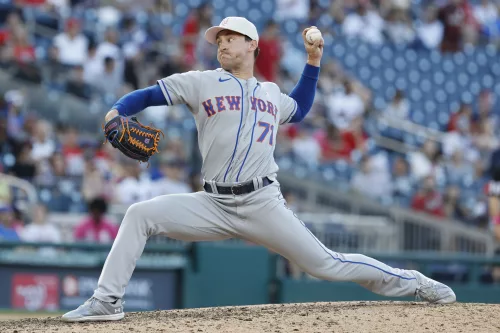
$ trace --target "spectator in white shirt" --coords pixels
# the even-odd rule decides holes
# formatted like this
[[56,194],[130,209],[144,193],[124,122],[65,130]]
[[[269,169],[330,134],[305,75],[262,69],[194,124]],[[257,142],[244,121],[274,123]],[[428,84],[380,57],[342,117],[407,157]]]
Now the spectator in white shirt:
[[[435,170],[434,162],[438,153],[438,147],[436,142],[431,140],[427,140],[422,146],[420,150],[409,153],[408,158],[411,167],[412,175],[417,179],[415,180],[420,180],[430,175],[435,174]],[[441,169],[440,171],[441,175],[443,172]]]
[[291,19],[304,20],[308,18],[310,6],[309,0],[277,0],[276,2],[275,19],[278,21],[283,21],[287,19]]
[[154,195],[155,196],[172,194],[191,193],[192,191],[189,185],[186,183],[187,177],[185,170],[186,170],[186,166],[184,162],[177,158],[170,156],[164,156],[160,166],[162,177],[158,179],[152,184]]
[[385,32],[388,36],[389,40],[396,44],[408,44],[414,41],[415,37],[415,33],[412,26],[411,20],[405,12],[401,10],[394,9],[389,12],[385,25]]
[[54,38],[54,46],[56,50],[57,59],[62,65],[73,66],[83,65],[87,59],[88,39],[80,31],[80,23],[75,19],[69,19],[66,24],[66,32],[61,33]]
[[98,76],[94,78],[95,80],[90,84],[98,90],[104,94],[109,94],[114,96],[118,96],[122,87],[122,81],[116,73],[116,62],[114,58],[110,57],[106,57],[104,60],[104,69],[102,73]]
[[479,154],[478,150],[474,147],[473,143],[473,139],[471,133],[471,124],[469,120],[465,117],[461,117],[456,120],[455,128],[451,131],[447,132],[443,137],[442,146],[443,144],[443,155],[448,158],[449,158],[454,154],[456,150],[460,150],[464,153],[464,157],[467,161],[471,162],[475,162],[479,158]]
[[440,45],[443,38],[444,28],[442,23],[437,19],[437,15],[438,11],[434,6],[428,6],[423,13],[423,19],[416,23],[417,43],[425,48],[430,49],[436,49]]
[[124,161],[125,177],[115,186],[115,197],[116,203],[128,205],[150,199],[154,197],[152,182],[148,174],[142,171],[140,164],[134,161]]
[[380,160],[376,157],[363,156],[360,162],[360,170],[356,172],[351,181],[351,187],[356,192],[375,199],[389,198],[392,194],[392,183],[386,162],[382,159]]
[[105,40],[99,44],[96,50],[96,56],[100,61],[104,61],[108,56],[114,59],[116,63],[115,73],[119,79],[123,79],[124,65],[124,61],[122,51],[118,45],[118,32],[113,29],[108,29],[105,33]]
[[361,2],[358,6],[356,12],[351,13],[346,16],[342,28],[343,32],[346,36],[360,38],[367,42],[375,44],[381,44],[384,40],[382,32],[384,28],[384,21],[380,16],[377,11],[369,9],[369,2]]
[[407,11],[410,9],[411,4],[411,0],[392,0],[390,3],[391,7],[395,9]]
[[88,45],[87,55],[87,59],[83,65],[84,73],[84,81],[89,84],[96,81],[99,77],[104,69],[104,62],[102,58],[97,57],[97,46],[92,43]]
[[393,120],[400,120],[407,119],[409,115],[409,104],[407,100],[404,95],[404,92],[400,90],[397,90],[393,99],[384,112],[383,116],[388,119]]
[[34,211],[34,215],[32,223],[24,227],[20,233],[20,237],[22,241],[29,242],[52,243],[61,243],[61,234],[58,228],[52,224],[48,223],[47,218],[47,208],[42,205],[37,205]]
[[482,0],[479,5],[474,6],[473,11],[474,16],[480,25],[484,26],[488,26],[495,23],[498,18],[498,8],[494,3],[489,0]]
[[489,0],[482,0],[480,4],[475,6],[473,10],[473,15],[477,22],[480,27],[480,33],[490,42],[494,44],[498,44],[498,40],[500,35],[500,19],[499,14],[500,8],[499,4]]
[[39,162],[45,161],[52,156],[55,150],[55,143],[51,135],[51,126],[49,122],[45,120],[38,120],[35,129],[35,134],[33,140],[32,147],[31,156],[34,161]]
[[297,136],[292,142],[292,151],[297,159],[303,163],[311,167],[317,166],[321,157],[321,148],[318,142],[313,135],[311,135],[303,128],[299,127]]
[[63,16],[68,14],[70,10],[70,2],[73,2],[69,0],[46,0],[46,4],[50,6],[53,6],[54,10],[60,15]]
[[345,79],[343,83],[344,88],[343,91],[335,93],[325,98],[328,110],[328,115],[331,122],[338,128],[342,130],[350,127],[352,121],[363,114],[365,110],[365,106],[361,97],[353,90],[353,84],[349,79]]
[[138,26],[134,16],[130,16],[123,19],[124,31],[120,34],[121,44],[123,47],[125,57],[132,58],[136,56],[140,51],[142,46],[146,43],[147,39],[147,35],[145,31]]
[[447,177],[447,182],[454,184],[458,184],[462,181],[467,178],[472,179],[474,175],[475,170],[473,165],[464,160],[463,156],[463,152],[460,150],[456,150],[449,159],[449,160],[445,162],[444,166],[446,171]]

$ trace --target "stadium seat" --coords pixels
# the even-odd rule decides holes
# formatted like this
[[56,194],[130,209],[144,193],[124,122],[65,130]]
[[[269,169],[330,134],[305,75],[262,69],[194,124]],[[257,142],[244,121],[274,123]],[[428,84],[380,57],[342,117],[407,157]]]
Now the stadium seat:
[[449,122],[449,117],[450,119],[449,113],[445,110],[438,112],[438,118],[437,118],[439,125],[440,123],[441,128],[445,128]]
[[464,53],[460,52],[456,52],[458,53],[453,54],[453,61],[456,66],[457,64],[457,67],[460,67],[464,65],[466,61],[466,57],[465,57]]
[[500,64],[497,63],[493,63],[491,67],[491,71],[494,76],[499,77],[500,75]]
[[369,49],[366,45],[367,44],[359,44],[356,50],[356,53],[359,58],[364,59],[368,58],[370,54],[370,50]]
[[453,94],[457,91],[457,87],[455,82],[450,80],[451,81],[446,81],[444,86],[445,90],[448,94]]
[[490,89],[492,88],[494,84],[494,80],[492,76],[490,74],[486,74],[481,76],[481,83],[484,88]]
[[383,46],[380,53],[383,59],[387,62],[391,61],[393,59],[394,53],[391,49],[391,48],[387,46]]

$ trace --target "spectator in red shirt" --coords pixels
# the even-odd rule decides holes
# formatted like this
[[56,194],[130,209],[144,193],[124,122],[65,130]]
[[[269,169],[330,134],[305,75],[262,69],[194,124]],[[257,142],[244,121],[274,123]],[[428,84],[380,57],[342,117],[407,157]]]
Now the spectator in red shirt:
[[360,147],[358,145],[359,141],[359,136],[350,131],[341,131],[332,124],[328,124],[326,131],[319,132],[315,136],[318,141],[321,148],[321,162],[326,163],[341,159],[351,162],[351,155],[353,151]]
[[7,16],[5,21],[5,25],[0,30],[0,45],[3,46],[7,45],[9,41],[10,42],[13,31],[23,27],[24,26],[19,13],[16,11],[11,11]]
[[474,44],[477,39],[479,27],[475,19],[470,5],[467,0],[450,0],[450,2],[439,11],[439,20],[444,24],[444,37],[441,43],[441,52],[457,52],[461,50],[464,44],[470,43]]
[[259,45],[260,51],[255,64],[256,74],[262,77],[266,81],[275,82],[278,74],[282,52],[280,33],[278,24],[272,20],[268,21],[264,30],[259,39]]
[[11,64],[16,70],[16,76],[21,79],[28,80],[37,83],[41,83],[41,75],[39,70],[36,65],[36,56],[35,49],[29,42],[27,32],[23,26],[19,26],[13,30],[11,36],[9,44],[4,50],[2,56],[4,61]]
[[67,171],[68,175],[83,175],[84,169],[85,169],[84,152],[80,146],[78,140],[78,129],[70,127],[65,130],[62,151],[66,163]]
[[12,42],[11,49],[12,55],[15,61],[20,64],[30,64],[35,62],[36,58],[35,50],[33,46],[29,43],[28,38],[27,31],[21,27],[13,31],[12,38]]
[[423,181],[421,189],[415,195],[412,200],[411,208],[416,211],[424,212],[438,217],[445,217],[444,202],[443,197],[441,193],[436,190],[435,180],[433,176],[427,176]]
[[105,217],[104,216],[107,210],[107,202],[101,198],[96,198],[89,203],[89,216],[84,219],[75,229],[74,234],[74,239],[78,241],[101,243],[110,243],[115,239],[118,232],[118,226]]
[[459,130],[458,129],[458,124],[460,120],[465,121],[463,122],[470,125],[472,120],[472,109],[470,105],[465,103],[462,103],[459,108],[457,112],[453,113],[450,117],[448,124],[447,131],[451,132]]
[[367,147],[366,143],[369,137],[368,136],[364,129],[364,121],[362,117],[358,117],[353,119],[350,126],[349,130],[344,133],[350,140],[354,141],[354,149],[359,150],[364,153],[366,153]]
[[182,40],[184,55],[184,60],[187,65],[191,67],[195,65],[197,61],[196,52],[197,44],[199,37],[200,31],[202,31],[204,27],[208,27],[211,25],[212,11],[212,6],[207,2],[201,5],[193,11],[184,24],[182,34]]
[[493,112],[494,100],[494,96],[491,91],[486,89],[482,90],[478,97],[477,101],[478,113],[472,117],[472,123],[471,132],[476,135],[481,133],[483,131],[483,127],[485,126],[493,128],[493,131],[496,132],[498,127],[499,121],[498,116]]

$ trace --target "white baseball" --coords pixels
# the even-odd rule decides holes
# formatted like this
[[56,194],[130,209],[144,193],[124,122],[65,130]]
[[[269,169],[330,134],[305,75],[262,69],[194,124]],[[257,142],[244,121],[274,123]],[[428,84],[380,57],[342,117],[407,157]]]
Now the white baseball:
[[306,34],[306,39],[309,43],[313,44],[315,41],[320,40],[321,40],[322,36],[321,32],[319,29],[315,28],[312,28],[308,30]]

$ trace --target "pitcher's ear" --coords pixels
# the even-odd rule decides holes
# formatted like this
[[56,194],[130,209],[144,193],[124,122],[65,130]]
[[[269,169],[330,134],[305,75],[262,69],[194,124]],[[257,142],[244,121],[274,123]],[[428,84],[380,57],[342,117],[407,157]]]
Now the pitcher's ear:
[[250,43],[251,47],[250,49],[251,51],[255,51],[258,47],[258,45],[257,41],[253,40]]

